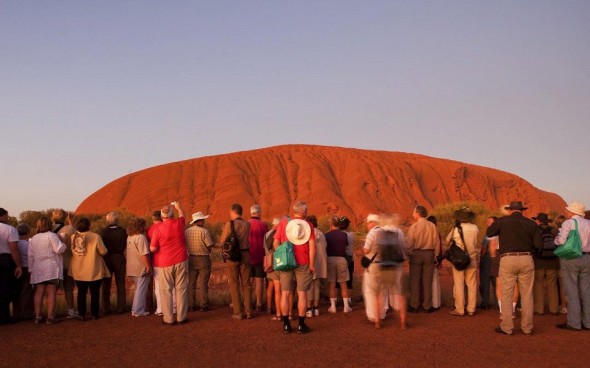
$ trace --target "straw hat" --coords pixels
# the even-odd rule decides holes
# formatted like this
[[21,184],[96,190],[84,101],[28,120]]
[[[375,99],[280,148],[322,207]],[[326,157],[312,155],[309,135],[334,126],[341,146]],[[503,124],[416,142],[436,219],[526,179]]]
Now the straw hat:
[[287,225],[286,230],[286,234],[287,238],[292,244],[297,245],[302,245],[306,243],[310,240],[311,234],[311,228],[308,222],[300,219],[292,219]]

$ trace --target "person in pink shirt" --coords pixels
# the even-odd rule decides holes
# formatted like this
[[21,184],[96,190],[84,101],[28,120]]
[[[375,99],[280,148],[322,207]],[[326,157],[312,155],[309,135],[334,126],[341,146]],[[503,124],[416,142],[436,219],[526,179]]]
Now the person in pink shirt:
[[260,220],[262,210],[260,206],[254,205],[250,208],[251,218],[248,222],[250,223],[250,229],[249,234],[251,273],[255,281],[256,312],[261,312],[263,307],[263,301],[264,281],[266,275],[263,269],[263,263],[265,254],[264,245],[265,236],[268,231],[268,227],[267,224]]

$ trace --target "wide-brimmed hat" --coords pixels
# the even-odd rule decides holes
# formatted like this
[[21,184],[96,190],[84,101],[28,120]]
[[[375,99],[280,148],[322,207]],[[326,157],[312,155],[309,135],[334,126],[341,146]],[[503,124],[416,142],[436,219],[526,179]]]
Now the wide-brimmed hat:
[[192,214],[192,222],[191,220],[190,224],[196,223],[195,222],[209,218],[209,215],[204,215],[200,210],[199,212]]
[[286,235],[288,240],[295,245],[301,245],[306,243],[310,240],[311,234],[311,228],[308,222],[301,219],[293,219],[287,224],[286,231]]
[[524,211],[528,209],[528,207],[524,207],[522,202],[520,201],[512,201],[509,206],[505,207],[506,210],[513,210],[520,211]]
[[454,216],[457,220],[463,223],[467,223],[471,222],[475,219],[476,215],[470,208],[466,207],[462,207],[462,208],[456,211],[455,210]]
[[373,222],[374,223],[379,223],[380,219],[378,215],[374,214],[369,214],[367,217],[366,222],[369,223]]
[[585,216],[585,205],[581,203],[577,202],[572,202],[568,207],[567,205],[566,210],[577,215],[579,215],[583,217]]
[[549,220],[548,214],[544,213],[539,213],[536,217],[532,217],[532,220],[537,220],[545,224],[551,223],[554,220],[550,219]]

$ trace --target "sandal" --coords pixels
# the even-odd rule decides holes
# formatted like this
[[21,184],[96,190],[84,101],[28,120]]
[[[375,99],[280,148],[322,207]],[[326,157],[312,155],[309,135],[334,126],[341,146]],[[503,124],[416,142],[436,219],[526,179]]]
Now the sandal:
[[280,316],[276,316],[276,315],[272,317],[271,320],[274,321],[282,321],[282,317]]

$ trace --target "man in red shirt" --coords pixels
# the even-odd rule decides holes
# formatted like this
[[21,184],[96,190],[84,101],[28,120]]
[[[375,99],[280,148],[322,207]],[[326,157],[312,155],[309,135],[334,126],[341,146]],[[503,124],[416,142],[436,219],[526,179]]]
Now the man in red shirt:
[[[150,245],[150,249],[154,256],[154,263],[159,266],[158,280],[160,287],[160,299],[162,303],[162,310],[164,323],[171,325],[178,323],[187,323],[188,299],[188,253],[185,241],[185,221],[184,212],[177,201],[172,203],[178,212],[178,218],[175,218],[174,210],[172,206],[167,206],[161,209],[161,215],[164,222],[156,228],[153,233]],[[175,321],[174,319],[173,308],[173,292],[176,296],[177,306],[177,316]]]
[[262,310],[264,282],[266,275],[263,269],[263,262],[265,254],[264,245],[264,239],[268,229],[267,224],[260,220],[262,210],[260,206],[254,205],[250,208],[251,218],[248,222],[250,223],[250,229],[249,234],[251,273],[255,281],[256,312],[261,312]]
[[305,323],[305,316],[307,305],[307,292],[310,289],[313,278],[316,251],[315,236],[310,236],[315,233],[313,225],[305,220],[308,208],[306,203],[302,201],[298,201],[293,205],[294,217],[292,221],[286,218],[281,221],[274,236],[274,249],[286,241],[293,243],[295,258],[298,266],[293,270],[279,272],[281,289],[281,309],[283,321],[283,333],[287,334],[291,333],[291,327],[289,319],[289,311],[290,307],[289,298],[292,288],[293,280],[297,282],[299,324],[297,332],[303,334],[311,331]]

